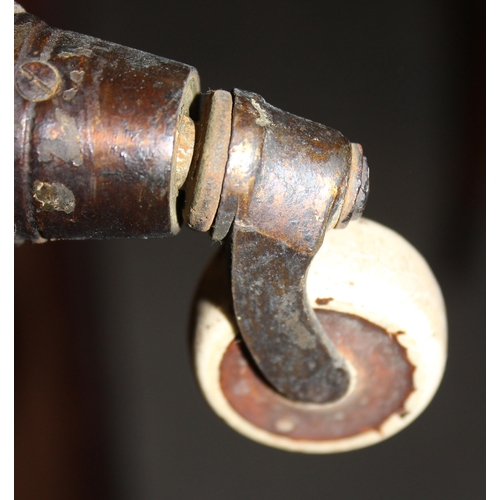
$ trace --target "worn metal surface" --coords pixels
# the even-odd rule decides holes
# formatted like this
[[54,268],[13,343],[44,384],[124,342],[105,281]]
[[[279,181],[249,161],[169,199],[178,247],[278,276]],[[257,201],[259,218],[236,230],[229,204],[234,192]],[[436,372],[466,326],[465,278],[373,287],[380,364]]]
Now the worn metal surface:
[[190,227],[198,231],[206,232],[210,230],[217,212],[228,156],[228,151],[231,133],[232,99],[230,92],[218,90],[201,96],[201,106],[200,119],[197,124],[198,129],[195,156],[189,177],[185,187],[186,199],[183,214],[185,220]]
[[221,388],[230,405],[246,420],[263,430],[293,439],[322,441],[346,438],[372,430],[378,431],[384,422],[392,415],[405,416],[404,403],[414,390],[413,379],[414,367],[408,359],[406,351],[399,343],[396,336],[389,334],[381,328],[359,317],[326,310],[315,310],[316,314],[329,338],[356,373],[356,383],[354,389],[337,402],[321,405],[295,403],[277,394],[256,372],[242,342],[237,340],[230,344],[221,362],[220,369]]
[[349,378],[343,359],[326,336],[307,303],[305,288],[306,274],[313,255],[296,251],[284,244],[253,231],[245,231],[235,227],[233,237],[232,270],[232,284],[235,312],[240,331],[256,363],[269,381],[276,389],[290,399],[299,401],[320,402],[335,400],[342,396],[348,388]]
[[[76,239],[122,237],[159,237],[175,234],[179,229],[176,204],[179,189],[187,175],[194,145],[194,126],[188,117],[189,107],[200,88],[196,69],[186,65],[79,34],[51,28],[33,16],[21,12],[15,16],[15,225],[17,239]],[[52,189],[52,202],[47,205],[39,198],[39,185],[64,186],[65,190]],[[73,209],[69,210],[57,193],[64,193],[65,199],[73,199]]]
[[[342,211],[357,213],[361,197],[345,197],[351,175],[361,177],[362,163],[351,164],[352,145],[339,132],[282,111],[269,105],[258,95],[236,89],[234,93],[233,128],[225,179],[214,231],[215,238],[224,237],[232,223],[232,289],[235,313],[242,336],[260,370],[272,385],[288,399],[321,403],[338,399],[348,389],[349,377],[343,360],[323,331],[308,304],[305,289],[307,270],[322,241],[327,226],[336,224]],[[356,193],[364,192],[365,186],[357,186]]]
[[345,363],[318,323],[305,297],[305,282],[309,265],[320,245],[327,227],[342,227],[362,214],[368,191],[368,168],[360,146],[352,144],[337,131],[272,107],[256,94],[235,89],[233,96],[224,91],[216,91],[205,98],[196,132],[188,111],[200,89],[196,70],[189,66],[86,36],[51,28],[19,8],[15,18],[15,226],[17,240],[73,239],[166,236],[178,233],[179,190],[186,190],[185,219],[194,229],[211,232],[216,241],[229,237],[232,253],[232,291],[239,328],[252,356],[269,382],[288,399],[321,403],[339,399],[350,385]]
[[359,219],[363,212],[367,202],[369,189],[369,171],[366,157],[363,156],[363,151],[361,145],[357,144],[351,144],[351,171],[348,182],[343,204],[342,209],[339,215],[338,220],[330,222],[330,225],[338,229],[345,228],[349,222]]

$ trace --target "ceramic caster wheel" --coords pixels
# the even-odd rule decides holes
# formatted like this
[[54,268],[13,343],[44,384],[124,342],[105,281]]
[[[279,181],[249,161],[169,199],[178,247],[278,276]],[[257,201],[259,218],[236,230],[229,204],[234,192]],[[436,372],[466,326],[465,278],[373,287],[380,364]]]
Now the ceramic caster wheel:
[[427,407],[438,387],[445,368],[447,331],[445,309],[440,289],[430,269],[420,254],[399,235],[379,224],[366,219],[361,219],[342,230],[329,230],[310,267],[307,280],[308,297],[324,329],[346,361],[351,376],[349,390],[342,398],[332,403],[316,404],[293,402],[276,392],[259,373],[238,334],[231,304],[228,262],[222,251],[211,263],[202,280],[195,305],[194,362],[198,381],[208,402],[216,413],[238,432],[262,444],[295,452],[316,453],[342,452],[375,444],[397,433],[414,420]]

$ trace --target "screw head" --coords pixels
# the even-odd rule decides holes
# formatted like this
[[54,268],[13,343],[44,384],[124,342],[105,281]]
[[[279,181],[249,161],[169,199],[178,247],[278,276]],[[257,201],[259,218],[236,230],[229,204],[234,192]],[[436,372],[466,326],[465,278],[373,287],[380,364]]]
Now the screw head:
[[23,98],[32,102],[41,102],[52,98],[58,91],[60,86],[61,80],[59,73],[53,66],[45,62],[37,61],[31,61],[23,64],[18,68],[15,78],[16,88]]

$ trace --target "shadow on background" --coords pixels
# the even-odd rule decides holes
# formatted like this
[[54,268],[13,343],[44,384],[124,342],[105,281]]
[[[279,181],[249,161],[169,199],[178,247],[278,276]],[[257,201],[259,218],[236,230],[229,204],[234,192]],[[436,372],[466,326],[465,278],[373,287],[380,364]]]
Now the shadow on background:
[[365,499],[476,499],[484,496],[485,299],[484,6],[482,2],[396,0],[336,2],[260,1],[240,2],[85,0],[24,0],[24,8],[56,27],[81,32],[191,64],[199,70],[203,89],[240,88],[260,93],[272,105],[338,129],[352,141],[362,143],[371,168],[371,193],[365,215],[398,231],[423,253],[440,281],[448,308],[450,344],[448,366],[442,386],[428,410],[404,432],[375,447],[340,455],[314,456],[295,455],[259,446],[234,433],[212,413],[202,398],[191,373],[187,346],[189,309],[199,276],[218,246],[203,235],[184,229],[178,237],[164,240],[26,243],[15,251],[16,498],[20,499],[226,499],[326,498]]

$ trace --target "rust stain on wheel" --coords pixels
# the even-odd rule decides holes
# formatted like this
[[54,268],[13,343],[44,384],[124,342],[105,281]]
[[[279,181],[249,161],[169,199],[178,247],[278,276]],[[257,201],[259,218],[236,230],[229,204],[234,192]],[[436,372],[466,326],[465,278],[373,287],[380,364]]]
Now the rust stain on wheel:
[[293,439],[319,441],[339,439],[358,435],[366,431],[377,430],[393,414],[404,416],[404,403],[414,389],[413,380],[414,367],[408,359],[406,349],[400,345],[395,335],[388,334],[384,329],[357,316],[324,310],[315,310],[325,331],[344,357],[352,370],[353,378],[349,391],[341,400],[327,404],[308,404],[293,402],[280,395],[267,384],[248,357],[242,342],[237,339],[230,343],[220,363],[220,382],[222,391],[233,409],[246,420],[263,430]]

